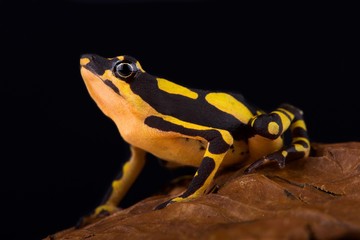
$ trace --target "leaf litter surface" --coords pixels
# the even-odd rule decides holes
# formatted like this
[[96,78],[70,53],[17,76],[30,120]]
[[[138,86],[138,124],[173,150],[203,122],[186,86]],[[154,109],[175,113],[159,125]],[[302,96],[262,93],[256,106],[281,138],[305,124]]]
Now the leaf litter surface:
[[243,175],[244,168],[223,171],[218,173],[215,179],[213,191],[193,201],[173,204],[161,210],[153,211],[154,207],[167,200],[173,195],[185,190],[188,183],[184,183],[176,186],[170,192],[150,197],[81,229],[70,228],[46,237],[45,240],[56,239],[91,239],[95,240],[116,239],[173,239],[284,239],[360,239],[360,142],[346,142],[329,144],[313,143],[313,152],[310,157],[287,163],[283,170],[274,165],[264,167],[251,174]]

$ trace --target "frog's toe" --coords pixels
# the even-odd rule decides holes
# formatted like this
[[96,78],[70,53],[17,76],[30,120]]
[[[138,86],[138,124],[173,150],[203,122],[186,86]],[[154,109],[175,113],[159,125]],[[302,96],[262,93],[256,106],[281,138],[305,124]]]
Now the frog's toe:
[[265,156],[251,164],[251,165],[244,170],[244,174],[248,174],[253,172],[258,168],[264,165],[268,164],[272,162],[276,162],[280,168],[284,168],[285,166],[285,158],[281,152],[280,151],[276,151],[278,152],[275,152],[266,156]]
[[78,229],[79,229],[91,224],[92,223],[96,221],[96,217],[92,214],[87,214],[89,215],[83,216],[79,219],[75,225],[75,228]]
[[91,224],[100,220],[108,216],[117,211],[118,211],[118,208],[112,206],[106,205],[102,205],[98,207],[93,211],[93,212],[87,215],[80,218],[74,227],[78,229]]
[[75,228],[78,229],[79,229],[85,226],[90,224],[91,222],[91,220],[90,215],[88,216],[83,216],[79,219],[75,225]]
[[162,203],[154,208],[154,210],[159,210],[164,208],[173,203],[175,202],[171,199],[167,201]]
[[258,168],[263,165],[267,163],[269,160],[264,157],[254,162],[244,170],[244,174],[248,174],[253,172]]

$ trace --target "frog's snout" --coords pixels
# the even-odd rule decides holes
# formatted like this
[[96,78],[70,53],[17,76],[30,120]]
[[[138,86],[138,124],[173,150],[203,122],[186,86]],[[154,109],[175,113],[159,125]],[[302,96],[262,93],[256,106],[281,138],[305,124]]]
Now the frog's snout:
[[94,54],[82,54],[80,58],[80,67],[83,68],[83,67],[100,76],[103,75],[106,70],[110,70],[113,68],[114,62],[109,59],[101,57],[101,56]]
[[82,56],[81,54],[80,60],[80,64],[81,66],[85,66],[86,65],[94,59],[94,56],[91,54],[83,54]]
[[90,59],[88,58],[81,58],[80,61],[80,65],[83,66],[84,66],[90,62]]

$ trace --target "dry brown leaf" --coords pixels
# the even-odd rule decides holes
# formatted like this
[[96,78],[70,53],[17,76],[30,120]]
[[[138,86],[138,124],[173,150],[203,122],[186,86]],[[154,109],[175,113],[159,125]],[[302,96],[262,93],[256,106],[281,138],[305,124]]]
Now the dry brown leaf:
[[219,173],[215,180],[218,190],[190,202],[173,204],[159,211],[152,211],[154,207],[169,199],[168,195],[151,197],[82,229],[68,229],[47,237],[46,240],[55,239],[90,239],[94,240],[113,239],[154,239],[158,240],[165,239],[261,239],[360,239],[360,142],[325,144],[313,143],[314,152],[311,157],[288,163],[284,169],[280,169],[275,166],[267,166],[252,174],[242,175],[243,169]]

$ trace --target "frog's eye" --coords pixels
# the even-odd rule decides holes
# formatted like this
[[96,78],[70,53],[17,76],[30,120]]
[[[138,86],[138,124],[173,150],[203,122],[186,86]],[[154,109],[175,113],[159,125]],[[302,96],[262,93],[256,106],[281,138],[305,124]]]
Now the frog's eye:
[[121,62],[115,66],[115,73],[122,78],[127,78],[131,76],[135,71],[135,69],[131,63],[125,62]]

